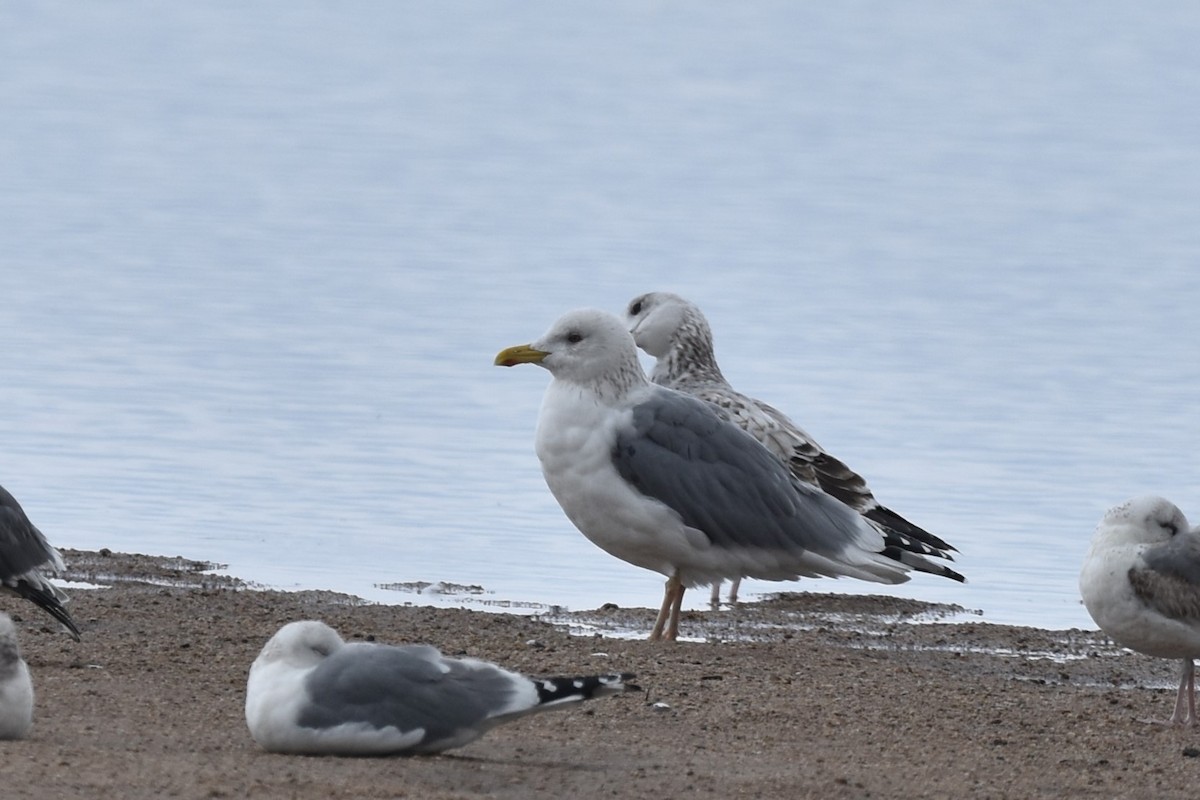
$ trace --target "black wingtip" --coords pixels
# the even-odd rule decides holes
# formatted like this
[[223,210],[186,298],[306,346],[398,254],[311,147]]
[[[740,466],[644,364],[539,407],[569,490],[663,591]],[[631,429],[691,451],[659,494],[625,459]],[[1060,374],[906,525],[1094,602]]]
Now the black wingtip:
[[7,587],[23,598],[35,604],[49,614],[63,626],[76,643],[81,641],[81,634],[76,624],[59,599],[49,589],[35,586],[27,581],[21,580]]
[[568,702],[577,702],[607,695],[642,690],[638,686],[628,683],[637,676],[632,673],[610,673],[612,674],[572,677],[564,677],[560,676],[533,680],[538,692],[538,704],[544,706],[553,706]]
[[921,555],[894,545],[888,545],[883,549],[881,554],[905,565],[919,572],[941,576],[962,583],[966,583],[966,577],[941,563],[933,562]]
[[[943,551],[936,554],[944,558],[950,558],[948,552],[960,552],[955,547],[939,537],[912,523],[887,507],[880,505],[864,512],[864,516],[877,523],[887,530],[911,539],[935,551]],[[912,552],[923,552],[919,546]]]

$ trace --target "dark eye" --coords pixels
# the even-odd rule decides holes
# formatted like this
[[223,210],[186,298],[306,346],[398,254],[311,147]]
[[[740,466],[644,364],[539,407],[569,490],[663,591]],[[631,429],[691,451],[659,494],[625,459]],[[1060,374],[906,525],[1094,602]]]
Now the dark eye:
[[632,304],[630,308],[630,314],[635,315],[640,314],[642,307],[642,301],[637,301]]
[[566,339],[570,343],[578,343],[583,339],[582,335],[577,332],[572,332],[567,335]]

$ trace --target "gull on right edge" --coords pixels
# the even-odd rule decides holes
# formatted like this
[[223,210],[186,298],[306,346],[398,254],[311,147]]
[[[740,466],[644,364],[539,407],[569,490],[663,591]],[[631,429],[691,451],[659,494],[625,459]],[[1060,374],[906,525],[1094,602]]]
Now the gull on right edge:
[[1153,657],[1182,660],[1181,676],[1171,724],[1196,726],[1194,659],[1200,656],[1200,528],[1189,528],[1187,519],[1179,508],[1164,498],[1143,495],[1110,509],[1098,524],[1080,574],[1079,587],[1086,609],[1102,631],[1119,645]]

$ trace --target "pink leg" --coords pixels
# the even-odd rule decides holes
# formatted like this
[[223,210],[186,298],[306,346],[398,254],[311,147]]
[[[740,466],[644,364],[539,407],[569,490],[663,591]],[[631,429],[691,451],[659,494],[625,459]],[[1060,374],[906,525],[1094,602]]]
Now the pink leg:
[[1192,726],[1196,724],[1195,702],[1194,691],[1194,663],[1192,659],[1187,658],[1183,660],[1181,678],[1173,715],[1170,719],[1171,724]]
[[722,583],[720,581],[713,583],[710,599],[710,605],[713,610],[717,610],[720,605],[720,591]]
[[732,604],[737,602],[738,598],[738,593],[740,586],[740,578],[732,580],[728,596],[728,601]]
[[1186,668],[1187,674],[1187,682],[1188,704],[1189,714],[1187,724],[1189,726],[1195,726],[1197,722],[1195,703],[1194,664],[1193,659],[1187,659],[1187,664]]
[[[676,641],[680,622],[682,601],[686,589],[679,580],[677,576],[673,576],[668,582],[668,593],[673,592],[670,615],[664,638],[668,641]],[[672,590],[671,586],[672,582],[674,586]]]
[[670,613],[673,598],[672,591],[672,582],[675,578],[670,578],[666,583],[663,601],[648,639],[651,641],[657,641],[661,640],[666,622]]

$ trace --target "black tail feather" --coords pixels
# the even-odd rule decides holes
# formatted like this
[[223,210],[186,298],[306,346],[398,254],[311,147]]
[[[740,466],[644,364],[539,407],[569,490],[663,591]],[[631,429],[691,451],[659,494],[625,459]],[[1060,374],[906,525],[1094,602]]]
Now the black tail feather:
[[964,576],[940,563],[930,561],[923,556],[906,549],[888,545],[882,551],[882,555],[908,566],[917,571],[942,576],[965,584],[966,580]]
[[603,675],[574,677],[555,677],[531,679],[537,688],[539,708],[571,702],[579,702],[597,697],[631,691],[641,691],[640,687],[630,683],[636,676],[631,673],[615,673]]
[[935,535],[912,523],[884,506],[877,506],[864,512],[864,516],[880,525],[888,533],[893,534],[896,541],[890,543],[912,552],[933,555],[952,560],[951,552],[957,552],[956,548]]
[[[817,449],[810,457],[820,488],[845,504],[859,512],[883,529],[888,538],[887,544],[911,552],[953,560],[952,552],[958,552],[953,546],[881,504],[874,497],[863,478],[838,459]],[[793,459],[793,463],[804,462],[805,459]]]

